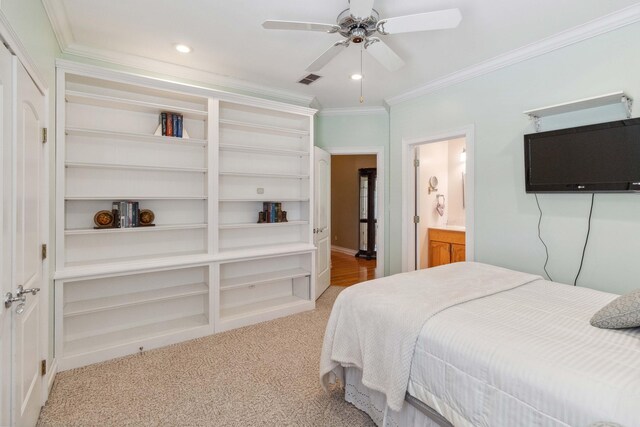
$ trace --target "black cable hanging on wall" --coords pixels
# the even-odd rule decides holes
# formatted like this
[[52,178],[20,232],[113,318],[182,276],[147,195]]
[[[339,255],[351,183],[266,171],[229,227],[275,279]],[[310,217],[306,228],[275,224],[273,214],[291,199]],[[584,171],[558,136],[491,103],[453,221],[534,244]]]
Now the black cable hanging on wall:
[[593,209],[594,205],[595,193],[592,193],[591,203],[588,220],[588,227],[584,245],[581,258],[580,265],[577,273],[575,277],[573,285],[577,287],[577,281],[582,269],[586,250],[589,238],[591,226],[591,221]]
[[549,259],[549,253],[548,248],[541,236],[541,224],[543,213],[539,201],[537,193],[534,193],[535,198],[537,206],[539,211],[538,232],[538,237],[545,249],[546,256],[545,261],[543,268],[545,273],[549,279],[549,280],[553,281],[553,280],[547,270],[547,266]]

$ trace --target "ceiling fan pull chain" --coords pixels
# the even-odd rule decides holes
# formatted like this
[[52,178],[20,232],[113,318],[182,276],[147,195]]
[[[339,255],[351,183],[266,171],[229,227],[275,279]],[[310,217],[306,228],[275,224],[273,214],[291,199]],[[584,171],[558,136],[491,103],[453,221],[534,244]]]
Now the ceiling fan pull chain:
[[361,105],[364,101],[363,92],[363,82],[364,78],[363,69],[363,47],[361,44],[360,61],[360,75],[362,76],[360,80],[360,101]]

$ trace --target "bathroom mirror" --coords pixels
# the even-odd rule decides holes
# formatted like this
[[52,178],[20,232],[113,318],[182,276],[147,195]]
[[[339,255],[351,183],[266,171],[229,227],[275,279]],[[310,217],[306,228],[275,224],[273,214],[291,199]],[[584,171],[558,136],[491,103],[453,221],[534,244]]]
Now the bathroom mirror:
[[429,182],[428,194],[431,194],[431,192],[436,191],[438,190],[437,185],[438,187],[438,178],[435,176],[431,176],[429,179],[428,184]]

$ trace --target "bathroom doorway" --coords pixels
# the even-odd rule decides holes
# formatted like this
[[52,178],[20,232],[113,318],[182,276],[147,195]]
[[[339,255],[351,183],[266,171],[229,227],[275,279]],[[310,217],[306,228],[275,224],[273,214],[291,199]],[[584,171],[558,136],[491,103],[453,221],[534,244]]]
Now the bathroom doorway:
[[403,259],[404,271],[428,268],[460,261],[470,261],[474,260],[473,241],[473,127],[468,127],[461,130],[428,138],[408,140],[403,140],[403,162],[405,169],[403,176]]
[[465,228],[466,224],[464,195],[466,168],[466,138],[454,139],[418,145],[415,148],[416,169],[415,180],[415,198],[414,213],[416,218],[414,223],[415,243],[415,261],[416,269],[422,269],[465,260]]

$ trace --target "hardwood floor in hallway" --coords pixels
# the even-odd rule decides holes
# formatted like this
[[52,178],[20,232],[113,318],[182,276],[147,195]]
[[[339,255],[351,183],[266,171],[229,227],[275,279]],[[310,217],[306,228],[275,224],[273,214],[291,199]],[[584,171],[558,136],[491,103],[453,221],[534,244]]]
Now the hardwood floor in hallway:
[[368,260],[332,250],[331,255],[332,266],[331,267],[331,285],[342,286],[348,286],[376,278],[375,277],[376,260]]

